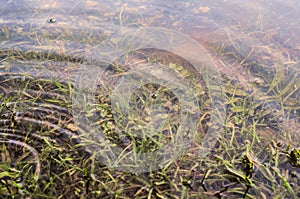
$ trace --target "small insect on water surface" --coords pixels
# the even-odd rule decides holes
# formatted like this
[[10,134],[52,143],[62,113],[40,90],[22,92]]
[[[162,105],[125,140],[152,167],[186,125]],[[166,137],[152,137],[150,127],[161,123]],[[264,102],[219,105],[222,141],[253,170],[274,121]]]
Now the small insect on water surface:
[[47,21],[50,23],[55,23],[56,21],[56,19],[55,18],[51,18]]

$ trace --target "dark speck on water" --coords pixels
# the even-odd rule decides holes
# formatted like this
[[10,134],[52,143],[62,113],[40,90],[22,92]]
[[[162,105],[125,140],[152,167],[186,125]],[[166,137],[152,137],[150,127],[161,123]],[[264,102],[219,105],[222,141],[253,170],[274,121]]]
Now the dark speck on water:
[[51,18],[47,21],[50,23],[55,23],[56,21],[56,19],[55,18]]

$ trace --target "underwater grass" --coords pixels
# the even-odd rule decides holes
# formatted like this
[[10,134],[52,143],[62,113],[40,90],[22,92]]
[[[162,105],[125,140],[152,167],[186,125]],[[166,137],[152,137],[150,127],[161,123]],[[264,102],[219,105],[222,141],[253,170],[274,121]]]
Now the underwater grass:
[[[248,74],[259,78],[252,81],[252,89],[248,90],[248,85],[229,78],[224,78],[225,89],[223,95],[227,111],[223,132],[218,138],[218,142],[206,157],[200,159],[197,153],[199,145],[196,141],[180,158],[170,162],[164,167],[154,171],[138,174],[122,172],[109,167],[99,160],[97,151],[88,150],[90,145],[102,145],[95,140],[80,136],[85,131],[74,124],[71,112],[71,96],[75,91],[71,81],[62,81],[58,78],[48,80],[41,74],[39,79],[34,75],[29,75],[19,67],[18,73],[10,73],[7,59],[14,60],[30,60],[39,62],[42,56],[36,56],[31,52],[26,53],[18,52],[2,59],[5,54],[1,54],[0,97],[2,104],[0,108],[1,134],[0,196],[10,198],[174,198],[299,198],[299,167],[300,163],[299,139],[296,131],[286,128],[281,124],[280,117],[288,117],[299,121],[299,72],[297,67],[285,67],[280,63],[276,63],[272,71],[268,72],[268,66],[263,65],[263,57],[260,63],[253,63],[235,53],[239,48],[233,38],[229,44],[223,44],[221,49],[216,49],[218,57],[222,57],[229,63],[243,63]],[[136,139],[133,133],[120,138],[118,126],[124,126],[130,132],[130,123],[138,122],[142,126],[147,119],[145,111],[151,102],[157,99],[174,109],[176,103],[168,103],[174,96],[165,94],[167,89],[163,87],[155,96],[147,86],[138,90],[130,105],[141,108],[134,111],[134,117],[129,119],[124,115],[119,115],[119,121],[114,121],[108,90],[99,88],[95,102],[95,107],[87,115],[100,115],[101,120],[96,122],[110,141],[108,148],[121,144],[122,139],[128,142],[120,158],[125,158],[130,151],[145,152],[160,148],[166,143],[173,139],[171,125],[163,127],[171,133],[168,135],[158,134],[156,138]],[[18,142],[27,143],[37,151],[40,167],[38,179],[36,160],[25,145]],[[186,70],[182,70],[180,63],[170,65],[181,73],[182,77],[187,77]],[[208,121],[205,115],[209,115],[209,110],[205,110],[200,123]],[[116,70],[118,75],[126,75],[123,70]],[[259,89],[263,90],[268,95],[262,95]],[[59,60],[70,62],[70,58]],[[175,116],[170,123],[177,121]],[[199,88],[199,94],[204,91]],[[230,53],[232,59],[227,58]],[[76,63],[81,61],[72,60]],[[14,142],[8,140],[19,140]]]

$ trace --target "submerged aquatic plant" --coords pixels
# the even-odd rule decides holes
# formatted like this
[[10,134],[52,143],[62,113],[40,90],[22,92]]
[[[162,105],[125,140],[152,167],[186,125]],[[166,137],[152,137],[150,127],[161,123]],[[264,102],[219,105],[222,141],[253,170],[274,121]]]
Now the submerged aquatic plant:
[[287,158],[288,157],[291,164],[292,165],[296,167],[300,168],[300,150],[296,148],[294,148],[294,149],[290,151],[291,152],[287,154]]

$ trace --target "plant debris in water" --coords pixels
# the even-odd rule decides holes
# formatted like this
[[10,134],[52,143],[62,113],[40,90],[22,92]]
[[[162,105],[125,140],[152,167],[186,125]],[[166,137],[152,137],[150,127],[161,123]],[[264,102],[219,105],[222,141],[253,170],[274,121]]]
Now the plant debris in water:
[[[168,66],[176,77],[187,79],[193,87],[201,104],[201,118],[195,139],[195,144],[177,160],[156,171],[139,174],[128,173],[114,170],[102,164],[97,157],[97,152],[87,150],[86,145],[93,144],[95,140],[82,140],[80,135],[85,132],[73,122],[71,107],[71,97],[74,92],[72,81],[65,81],[67,74],[62,68],[79,66],[85,61],[79,57],[50,52],[39,53],[34,50],[15,50],[1,49],[0,60],[0,182],[0,196],[6,198],[171,198],[300,198],[300,157],[298,128],[285,128],[299,125],[299,74],[298,59],[291,56],[279,57],[285,62],[278,62],[271,46],[263,45],[247,50],[240,38],[250,39],[254,33],[245,33],[210,45],[216,56],[232,69],[223,73],[225,89],[223,95],[226,101],[227,114],[223,129],[216,129],[223,132],[209,155],[200,159],[197,153],[203,135],[210,124],[210,101],[203,81],[184,60],[161,51],[151,49],[135,52],[129,56],[141,59],[145,63],[154,63]],[[131,151],[148,152],[159,148],[169,142],[178,125],[178,109],[180,105],[172,92],[168,88],[153,84],[149,84],[136,90],[130,101],[134,118],[121,118],[116,122],[110,99],[111,92],[100,84],[95,99],[96,113],[85,113],[89,115],[99,115],[97,123],[112,143]],[[156,120],[150,114],[151,104],[163,104],[164,112],[158,116],[169,118],[168,125],[162,126],[165,130],[145,139],[135,134],[122,133],[120,126],[134,128],[133,124],[140,127],[139,132],[143,131],[142,126]],[[126,76],[130,65],[116,62],[108,70],[108,78],[112,83],[122,76]],[[20,38],[25,30],[13,32],[6,28],[1,28],[0,35],[3,39]],[[50,59],[52,69],[65,62],[65,66],[54,71],[58,78],[48,80],[49,73],[42,70]],[[34,75],[27,74],[23,66],[33,61],[32,70]],[[202,6],[194,12],[206,13],[213,9]],[[230,78],[230,71],[236,75],[246,74],[244,78]],[[96,41],[92,34],[90,39],[80,41],[92,44]],[[57,25],[55,18],[50,18],[48,26]],[[119,19],[131,18],[122,14],[115,17]],[[242,80],[249,78],[251,87]],[[285,117],[289,119],[287,124],[281,124]],[[67,38],[74,38],[71,33]],[[261,39],[269,37],[264,34]],[[49,33],[50,40],[54,35]],[[270,60],[276,60],[270,65]],[[58,34],[63,30],[57,29]],[[260,53],[253,54],[255,50]],[[36,38],[28,33],[31,38]]]

